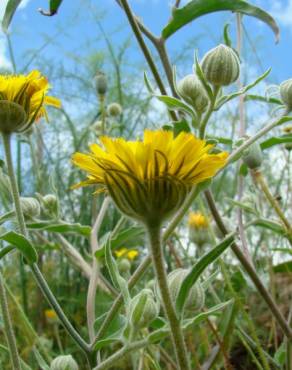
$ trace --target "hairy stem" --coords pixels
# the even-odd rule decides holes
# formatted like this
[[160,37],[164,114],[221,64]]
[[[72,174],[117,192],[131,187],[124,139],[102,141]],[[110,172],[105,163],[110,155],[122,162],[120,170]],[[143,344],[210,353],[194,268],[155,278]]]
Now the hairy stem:
[[[64,327],[68,333],[80,348],[87,353],[90,351],[90,347],[80,336],[68,319],[50,289],[47,283],[37,265],[38,264],[34,264],[30,265],[31,270],[38,285],[46,298],[57,314]],[[11,134],[2,133],[3,141],[8,175],[10,179],[11,190],[14,203],[15,211],[20,231],[23,236],[27,237],[28,235],[22,210],[21,206],[19,193],[13,166],[11,151]]]
[[173,347],[175,353],[178,366],[178,369],[183,370],[187,370],[191,368],[188,360],[187,352],[182,329],[181,330],[180,321],[175,310],[174,304],[171,297],[167,281],[167,276],[164,264],[164,259],[162,247],[160,225],[150,226],[148,224],[147,229],[149,241],[149,246],[155,273],[159,288],[164,310],[168,320],[171,332]]
[[3,279],[1,272],[0,273],[0,302],[2,314],[2,318],[4,325],[4,331],[8,346],[12,365],[14,370],[21,370],[20,358],[18,353],[17,346],[13,329],[10,315],[9,310],[7,299],[5,287]]

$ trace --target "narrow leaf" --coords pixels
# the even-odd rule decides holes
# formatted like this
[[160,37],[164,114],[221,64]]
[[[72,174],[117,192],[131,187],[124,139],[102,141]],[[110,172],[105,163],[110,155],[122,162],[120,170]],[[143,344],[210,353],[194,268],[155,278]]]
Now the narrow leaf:
[[199,259],[199,260],[193,267],[182,283],[177,297],[176,303],[176,307],[179,314],[183,313],[182,312],[190,290],[195,283],[206,268],[218,258],[234,241],[234,235],[228,235],[226,238],[209,252]]
[[6,7],[2,21],[2,26],[3,32],[7,32],[9,26],[13,17],[15,12],[16,12],[17,8],[20,4],[22,0],[9,0]]
[[74,224],[64,223],[53,224],[50,222],[44,221],[40,221],[38,222],[32,223],[28,223],[27,225],[28,229],[37,230],[45,230],[50,232],[61,233],[75,233],[80,234],[85,236],[89,236],[91,231],[91,227],[86,225],[82,225],[78,223]]
[[178,110],[183,111],[189,114],[190,114],[190,116],[194,118],[196,117],[194,112],[190,106],[178,99],[173,97],[161,95],[155,95],[158,99],[159,100],[163,102],[170,110]]
[[229,11],[236,12],[254,17],[266,23],[273,31],[276,37],[277,42],[279,38],[279,28],[273,17],[260,8],[255,6],[244,0],[196,0],[192,0],[185,6],[181,8],[175,8],[173,11],[173,16],[171,20],[162,31],[162,36],[166,39],[176,32],[178,30],[195,19],[207,14],[222,11]]
[[9,245],[7,246],[6,246],[0,249],[0,260],[7,254],[11,251],[15,249],[15,247],[10,245]]
[[29,240],[28,240],[23,236],[13,231],[4,234],[0,236],[0,239],[5,241],[16,247],[24,256],[28,263],[36,263],[37,261],[37,253],[33,246],[32,245]]

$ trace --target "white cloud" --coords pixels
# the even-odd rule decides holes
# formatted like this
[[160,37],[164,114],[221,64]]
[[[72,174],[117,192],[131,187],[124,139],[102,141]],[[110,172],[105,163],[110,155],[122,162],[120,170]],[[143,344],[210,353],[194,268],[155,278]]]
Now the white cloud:
[[272,3],[270,11],[269,11],[278,22],[282,25],[288,27],[292,27],[292,0],[287,0],[289,1],[285,2],[282,0],[276,0],[272,2]]

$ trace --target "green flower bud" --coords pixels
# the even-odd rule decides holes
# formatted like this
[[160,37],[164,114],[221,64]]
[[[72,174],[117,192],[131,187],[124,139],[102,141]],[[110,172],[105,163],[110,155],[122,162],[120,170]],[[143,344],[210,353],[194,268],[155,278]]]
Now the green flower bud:
[[280,84],[280,94],[282,102],[284,103],[289,110],[292,110],[292,79],[288,79]]
[[185,77],[179,82],[177,87],[179,95],[198,112],[203,112],[207,107],[209,102],[208,97],[202,84],[198,78],[195,74],[190,74]]
[[231,47],[221,44],[213,49],[206,53],[202,60],[201,65],[202,70],[208,82],[215,86],[226,86],[231,84],[237,80],[239,76],[240,70],[240,65],[238,57]]
[[43,203],[43,207],[44,207],[46,212],[50,215],[55,216],[57,217],[59,213],[59,205],[58,198],[53,194],[46,194],[42,199]]
[[119,272],[122,274],[126,274],[130,271],[131,267],[131,265],[130,261],[126,258],[122,258],[117,261]]
[[243,158],[243,162],[246,164],[249,169],[255,169],[260,167],[262,163],[263,159],[262,151],[260,145],[256,142],[255,142],[245,151],[242,158]]
[[[184,307],[186,311],[190,311],[193,312],[199,310],[203,307],[205,300],[205,294],[203,289],[200,283],[196,282],[191,288]],[[173,302],[176,302],[177,297],[182,283],[185,278],[189,272],[189,270],[180,268],[173,271],[168,275],[168,283],[170,292]]]
[[20,199],[22,211],[23,211],[24,216],[34,218],[34,217],[38,217],[40,214],[41,209],[40,208],[40,204],[38,200],[34,198],[30,197],[21,197]]
[[78,364],[76,362],[72,356],[73,355],[61,355],[63,356],[59,356],[52,361],[50,367],[51,370],[79,370]]
[[9,101],[5,100],[1,100],[0,103],[0,132],[7,133],[17,132],[23,128],[27,120],[27,116],[25,111],[22,107],[22,106],[16,103]]
[[159,312],[159,308],[156,302],[155,303],[153,292],[149,289],[143,289],[140,293],[135,296],[131,301],[129,310],[130,314],[130,322],[133,327],[142,328],[146,326],[158,316]]
[[122,107],[120,104],[116,103],[112,103],[108,105],[107,110],[108,115],[114,117],[120,116],[122,113],[123,112]]
[[106,94],[107,90],[107,79],[105,74],[101,72],[98,72],[94,78],[95,86],[98,95],[102,95],[103,96]]

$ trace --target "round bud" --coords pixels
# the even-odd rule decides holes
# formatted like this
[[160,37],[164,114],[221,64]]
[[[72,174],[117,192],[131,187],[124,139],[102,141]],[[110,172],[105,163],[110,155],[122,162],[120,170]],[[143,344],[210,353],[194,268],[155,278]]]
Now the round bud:
[[[192,287],[189,292],[184,308],[188,311],[196,311],[202,308],[204,304],[205,300],[205,294],[200,283],[197,281]],[[181,268],[173,271],[168,275],[168,283],[170,292],[173,302],[176,302],[177,297],[182,283],[185,278],[188,274],[190,270]]]
[[24,216],[34,218],[34,217],[38,217],[40,214],[41,209],[40,208],[40,204],[38,200],[34,198],[30,197],[21,197],[20,199],[22,211],[23,211]]
[[208,82],[215,86],[225,86],[229,85],[237,80],[239,76],[240,70],[240,65],[239,60],[237,54],[233,50],[233,49],[225,45],[221,44],[213,49],[206,53],[202,60],[201,65],[202,70]]
[[122,274],[126,274],[130,271],[131,267],[131,265],[130,261],[126,258],[123,258],[119,259],[117,263],[118,265],[119,272]]
[[108,115],[114,117],[120,116],[122,113],[123,112],[122,107],[120,104],[116,103],[112,103],[108,105],[107,110]]
[[59,356],[52,361],[50,367],[51,370],[79,370],[78,364],[76,362],[72,356],[73,355],[61,355],[63,356]]
[[4,133],[10,133],[19,131],[25,124],[27,120],[27,116],[25,110],[18,104],[10,101],[4,100],[0,100],[0,131]]
[[51,215],[54,216],[58,216],[59,210],[59,205],[58,198],[53,194],[47,194],[42,198],[44,207],[46,212]]
[[155,303],[153,292],[149,289],[144,289],[131,300],[129,309],[130,315],[130,324],[134,327],[142,328],[146,326],[158,316],[159,312],[159,308],[156,302]]
[[208,97],[203,86],[198,78],[195,74],[191,74],[186,76],[179,82],[177,87],[179,95],[198,112],[203,112],[207,107],[209,102]]
[[280,84],[280,94],[282,102],[284,103],[289,110],[292,110],[292,79],[288,79]]
[[255,142],[244,152],[243,157],[243,162],[246,164],[249,169],[255,169],[260,167],[262,163],[263,159],[262,151],[260,145],[256,142]]
[[105,95],[107,91],[107,79],[105,74],[100,72],[101,73],[96,73],[98,74],[94,77],[95,87],[98,95]]

